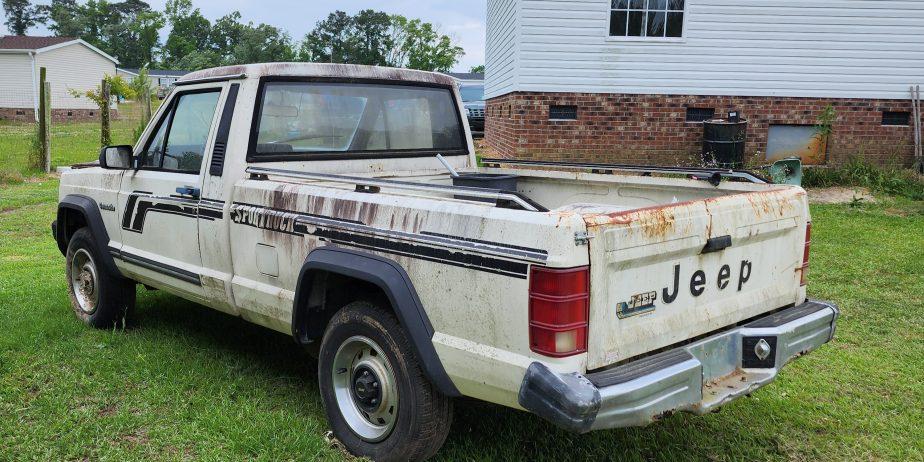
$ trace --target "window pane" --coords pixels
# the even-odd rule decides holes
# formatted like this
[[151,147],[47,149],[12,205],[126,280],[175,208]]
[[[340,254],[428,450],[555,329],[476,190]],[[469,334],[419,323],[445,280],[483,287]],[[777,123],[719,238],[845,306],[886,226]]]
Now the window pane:
[[649,12],[648,15],[647,31],[646,35],[650,37],[664,37],[665,19],[665,13],[661,12]]
[[673,10],[684,10],[684,0],[669,0],[669,2],[668,9]]
[[460,95],[463,102],[482,101],[484,100],[484,85],[462,85],[460,88]]
[[162,168],[188,172],[198,172],[200,168],[218,100],[219,92],[188,94],[180,96],[170,127]]
[[148,145],[147,149],[143,154],[142,166],[145,167],[160,168],[163,157],[164,149],[164,140],[169,119],[172,114],[167,114],[164,118],[156,133]]
[[645,6],[646,0],[630,0],[630,8],[633,9],[645,9]]
[[667,18],[666,37],[682,37],[683,21],[683,13],[668,13]]
[[666,6],[666,0],[649,0],[648,7],[649,10],[665,10]]
[[626,36],[627,26],[627,19],[628,15],[626,11],[611,11],[610,36]]
[[612,0],[611,4],[611,8],[614,9],[627,9],[629,0]]
[[458,115],[451,92],[447,89],[397,85],[330,83],[280,83],[266,84],[260,117],[256,153],[263,154],[353,152],[399,150],[464,150]]
[[643,36],[644,26],[645,12],[633,12],[635,11],[629,13],[628,29],[627,34],[629,36]]

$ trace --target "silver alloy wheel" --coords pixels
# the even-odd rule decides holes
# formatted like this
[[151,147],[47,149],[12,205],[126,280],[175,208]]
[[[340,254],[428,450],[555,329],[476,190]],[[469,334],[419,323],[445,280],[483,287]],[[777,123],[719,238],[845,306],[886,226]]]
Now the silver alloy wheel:
[[352,336],[342,343],[335,355],[331,372],[335,396],[340,413],[353,432],[362,439],[369,442],[377,442],[386,438],[392,430],[397,420],[398,406],[397,384],[391,364],[379,346],[372,340],[364,336]]
[[78,249],[72,258],[70,270],[70,281],[74,295],[80,310],[87,315],[91,315],[96,311],[99,300],[99,282],[97,269],[95,263],[91,255],[84,249]]

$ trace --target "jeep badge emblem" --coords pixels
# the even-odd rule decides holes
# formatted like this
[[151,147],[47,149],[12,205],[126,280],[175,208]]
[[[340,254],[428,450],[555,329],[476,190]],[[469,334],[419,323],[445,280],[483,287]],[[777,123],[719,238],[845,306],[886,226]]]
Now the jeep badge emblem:
[[757,343],[754,348],[754,352],[757,357],[762,361],[766,359],[770,355],[772,348],[765,339],[760,339]]

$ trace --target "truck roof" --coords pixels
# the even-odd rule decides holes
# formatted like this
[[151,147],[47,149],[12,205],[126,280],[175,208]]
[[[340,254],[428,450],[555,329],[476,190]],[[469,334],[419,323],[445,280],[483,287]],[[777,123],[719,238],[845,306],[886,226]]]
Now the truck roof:
[[406,69],[375,66],[346,64],[306,63],[259,63],[257,64],[235,65],[205,69],[187,74],[178,80],[178,82],[187,82],[200,80],[244,75],[248,78],[254,78],[278,76],[293,77],[344,78],[403,81],[453,86],[455,81],[452,77],[440,73]]

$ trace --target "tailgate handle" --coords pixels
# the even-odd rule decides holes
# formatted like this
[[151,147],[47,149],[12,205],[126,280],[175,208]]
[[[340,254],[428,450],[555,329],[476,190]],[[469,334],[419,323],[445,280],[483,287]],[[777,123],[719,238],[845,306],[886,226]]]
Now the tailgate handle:
[[732,240],[730,235],[726,235],[708,239],[706,244],[702,250],[702,254],[717,252],[726,249],[732,245]]

